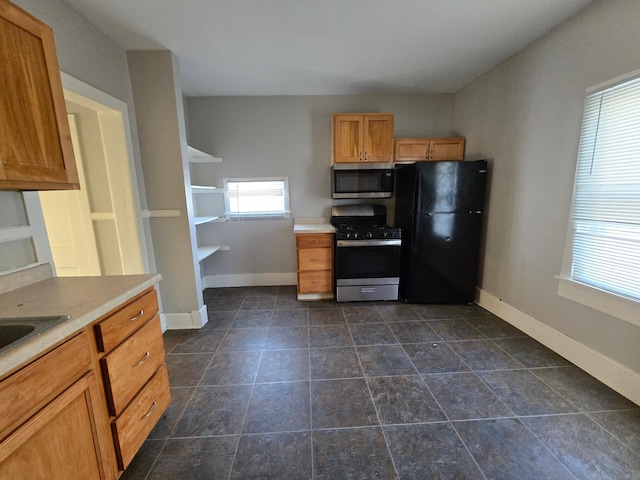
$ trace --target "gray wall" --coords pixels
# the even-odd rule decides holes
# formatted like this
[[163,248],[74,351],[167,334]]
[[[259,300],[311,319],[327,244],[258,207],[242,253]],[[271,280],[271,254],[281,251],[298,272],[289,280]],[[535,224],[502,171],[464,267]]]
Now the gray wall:
[[467,138],[467,154],[487,155],[491,162],[492,178],[488,211],[486,242],[481,287],[508,304],[578,341],[635,370],[640,372],[640,328],[557,296],[558,282],[554,277],[560,273],[567,229],[583,107],[583,98],[586,88],[640,68],[638,49],[638,26],[640,22],[640,3],[636,0],[612,0],[595,2],[544,37],[465,87],[455,95],[453,126]]
[[[451,136],[453,96],[448,94],[437,95],[290,96],[280,97],[204,97],[188,98],[188,110],[191,146],[224,158],[224,162],[214,166],[216,184],[221,187],[223,177],[289,176],[291,217],[329,217],[331,204],[330,193],[331,119],[333,112],[394,112],[395,137],[417,137],[431,135]],[[204,263],[204,273],[209,275],[220,274],[285,273],[295,272],[295,246],[291,220],[247,220],[208,225],[201,228],[200,238],[206,243],[230,245],[231,251],[218,253]],[[193,182],[200,182],[195,174]]]

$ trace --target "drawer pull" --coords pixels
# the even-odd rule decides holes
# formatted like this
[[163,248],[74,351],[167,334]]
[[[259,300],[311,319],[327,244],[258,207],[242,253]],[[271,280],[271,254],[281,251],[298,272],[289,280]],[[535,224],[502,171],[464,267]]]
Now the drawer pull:
[[310,261],[313,262],[317,262],[322,260],[318,258],[317,258],[311,258]]
[[138,314],[137,314],[133,317],[129,319],[129,322],[135,321],[136,320],[143,316],[145,310],[141,309]]
[[148,351],[146,351],[145,355],[134,365],[138,366],[144,363],[149,358],[150,354],[150,352]]
[[146,414],[141,417],[141,419],[144,419],[148,417],[153,413],[157,406],[157,402],[155,401],[153,401],[152,405],[148,412]]

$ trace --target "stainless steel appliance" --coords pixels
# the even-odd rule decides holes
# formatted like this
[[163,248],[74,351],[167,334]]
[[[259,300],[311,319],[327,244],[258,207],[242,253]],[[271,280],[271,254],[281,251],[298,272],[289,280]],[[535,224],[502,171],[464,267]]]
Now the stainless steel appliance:
[[383,300],[397,300],[399,283],[401,236],[400,228],[386,225],[386,207],[378,205],[343,205],[332,208],[331,224],[336,228],[336,241],[334,259],[334,272],[336,287],[336,298],[338,302]]
[[332,198],[388,198],[392,196],[394,184],[394,163],[350,163],[348,164],[335,164],[332,168],[331,174],[332,178]]
[[401,268],[400,297],[411,303],[468,303],[473,301],[476,287],[487,174],[487,160],[467,161],[418,162],[416,164],[399,167],[397,171],[397,191],[395,217],[396,224],[402,228],[403,242]]

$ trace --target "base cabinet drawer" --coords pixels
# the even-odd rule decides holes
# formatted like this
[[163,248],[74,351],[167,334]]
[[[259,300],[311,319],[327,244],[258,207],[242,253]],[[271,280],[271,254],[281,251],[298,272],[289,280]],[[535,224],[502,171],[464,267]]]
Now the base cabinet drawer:
[[160,418],[170,403],[170,392],[167,368],[164,363],[112,425],[120,469],[125,469],[129,464]]
[[309,248],[307,249],[298,249],[298,269],[301,271],[332,270],[332,248]]
[[316,293],[331,292],[333,289],[333,278],[332,271],[318,271],[314,272],[303,272],[299,273],[298,278],[299,293]]
[[159,316],[156,316],[122,344],[102,359],[103,370],[108,380],[107,387],[112,415],[118,416],[127,404],[143,386],[153,374],[164,362],[165,355]]

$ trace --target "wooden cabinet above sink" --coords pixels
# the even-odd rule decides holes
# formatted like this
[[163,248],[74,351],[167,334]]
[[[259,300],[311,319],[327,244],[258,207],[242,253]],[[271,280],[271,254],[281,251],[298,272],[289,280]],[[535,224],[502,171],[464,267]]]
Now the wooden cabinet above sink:
[[52,29],[7,0],[0,0],[0,85],[0,185],[1,190],[53,190],[78,188],[78,179],[68,123]]

